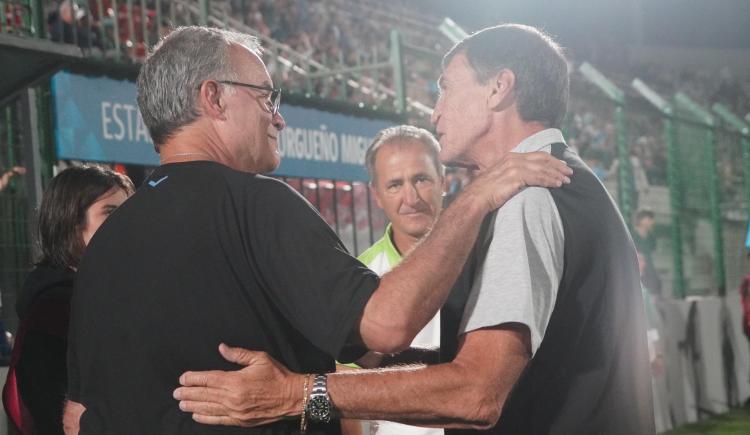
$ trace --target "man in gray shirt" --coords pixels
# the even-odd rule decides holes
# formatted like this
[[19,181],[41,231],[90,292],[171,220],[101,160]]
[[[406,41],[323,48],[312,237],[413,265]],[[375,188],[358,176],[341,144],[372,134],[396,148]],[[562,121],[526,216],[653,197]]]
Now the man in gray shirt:
[[[531,357],[540,346],[556,300],[558,287],[563,270],[564,237],[563,223],[549,189],[530,187],[508,202],[495,216],[493,227],[494,232],[483,263],[479,265],[459,328],[460,334],[507,323],[524,324],[529,331],[529,346]],[[552,143],[565,142],[559,129],[546,129],[526,138],[511,151],[521,153],[537,151],[550,152]]]

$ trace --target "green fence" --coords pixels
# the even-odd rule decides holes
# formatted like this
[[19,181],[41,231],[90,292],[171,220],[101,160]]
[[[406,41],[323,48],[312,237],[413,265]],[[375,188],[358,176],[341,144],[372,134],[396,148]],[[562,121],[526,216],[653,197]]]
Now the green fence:
[[[9,179],[0,194],[0,289],[2,293],[2,316],[7,326],[15,331],[15,295],[31,265],[31,225],[24,177],[19,174]],[[0,109],[0,171],[4,174],[16,167],[25,168],[22,149],[22,135],[19,127],[19,102],[15,101]]]
[[67,0],[0,0],[0,10],[5,12],[6,19],[0,21],[0,33],[28,36],[79,46],[84,56],[111,68],[113,62],[127,64],[140,63],[153,45],[175,27],[189,25],[205,25],[236,30],[258,37],[265,49],[264,58],[276,83],[288,90],[356,103],[409,115],[425,121],[429,115],[429,107],[406,97],[406,83],[403,69],[405,56],[435,59],[437,53],[405,43],[397,30],[384,36],[390,48],[382,53],[374,48],[371,56],[359,52],[355,59],[325,56],[317,60],[308,53],[302,53],[283,43],[275,40],[248,25],[247,14],[233,9],[234,2],[223,0]]
[[[735,289],[745,271],[745,242],[748,214],[748,168],[750,164],[750,153],[746,123],[721,106],[705,107],[679,92],[670,98],[662,96],[639,80],[623,85],[621,81],[607,78],[588,64],[580,68],[581,76],[574,76],[572,116],[580,116],[575,109],[585,107],[598,118],[592,122],[608,142],[603,155],[614,162],[604,182],[628,221],[638,209],[649,208],[655,213],[657,225],[654,235],[657,241],[654,259],[664,285],[661,293],[680,298],[693,295],[724,295],[728,288]],[[620,164],[626,157],[629,164],[626,169]],[[584,153],[584,159],[592,153],[590,146]]]
[[24,93],[0,107],[0,175],[7,174],[0,193],[0,290],[2,298],[2,317],[6,326],[15,331],[16,324],[15,307],[16,294],[22,285],[26,275],[33,265],[34,255],[35,211],[41,189],[51,178],[55,159],[51,131],[50,95],[49,86],[45,84]]

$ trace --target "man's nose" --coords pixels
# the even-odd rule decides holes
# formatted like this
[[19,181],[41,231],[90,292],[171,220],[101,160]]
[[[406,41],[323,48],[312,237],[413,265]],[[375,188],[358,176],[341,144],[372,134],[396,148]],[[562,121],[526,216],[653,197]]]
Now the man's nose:
[[279,131],[283,130],[284,129],[286,125],[285,120],[279,111],[273,117],[272,121],[272,125]]
[[406,184],[404,187],[404,203],[410,206],[413,206],[419,203],[420,199],[418,192],[416,188],[413,184]]
[[433,126],[436,126],[439,119],[441,115],[441,104],[442,98],[439,98],[434,107],[432,113],[430,117],[430,121]]

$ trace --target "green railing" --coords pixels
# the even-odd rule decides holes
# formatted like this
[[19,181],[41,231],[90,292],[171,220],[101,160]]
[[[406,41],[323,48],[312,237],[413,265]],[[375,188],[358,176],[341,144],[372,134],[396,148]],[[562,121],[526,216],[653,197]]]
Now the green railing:
[[[344,62],[343,58],[334,59],[326,58],[319,62],[285,44],[260,33],[246,24],[243,17],[237,17],[227,1],[191,0],[66,0],[60,3],[49,0],[0,0],[0,9],[11,11],[5,14],[14,18],[2,21],[0,32],[36,37],[79,46],[87,57],[126,63],[142,62],[150,48],[173,28],[186,25],[206,25],[237,30],[259,37],[264,47],[267,64],[274,65],[274,79],[289,91],[305,94],[322,94],[328,98],[346,100],[354,94],[369,100],[369,105],[382,110],[398,112],[426,120],[432,111],[426,106],[408,97],[403,72],[403,54],[406,50],[410,55],[434,57],[436,53],[402,43],[401,38],[396,31],[389,38],[391,46],[389,53],[375,53],[365,58],[359,56],[354,64]],[[392,87],[385,86],[387,82],[393,83]]]
[[[2,316],[6,326],[14,329],[15,317],[15,294],[30,268],[32,262],[29,211],[24,177],[14,176],[0,193],[0,289],[2,293]],[[25,167],[22,154],[21,131],[16,127],[20,124],[19,113],[19,104],[15,102],[0,108],[0,172],[5,173],[13,167]]]
[[48,86],[43,85],[23,93],[0,107],[0,176],[17,167],[24,168],[26,174],[13,176],[0,191],[0,289],[2,296],[2,318],[6,326],[11,330],[15,330],[17,319],[15,312],[16,295],[33,263],[35,255],[34,243],[35,225],[35,211],[40,199],[38,194],[52,176],[55,160],[51,128],[50,91]]
[[750,198],[750,148],[747,123],[721,105],[715,105],[710,111],[680,92],[667,99],[637,78],[628,86],[619,86],[589,65],[585,64],[579,69],[588,85],[578,83],[574,87],[573,106],[587,106],[609,130],[610,149],[618,169],[605,183],[616,198],[626,222],[639,208],[650,208],[656,213],[657,225],[655,235],[657,239],[656,262],[667,288],[661,291],[679,298],[691,295],[725,295],[727,287],[736,288],[745,268],[744,244]]

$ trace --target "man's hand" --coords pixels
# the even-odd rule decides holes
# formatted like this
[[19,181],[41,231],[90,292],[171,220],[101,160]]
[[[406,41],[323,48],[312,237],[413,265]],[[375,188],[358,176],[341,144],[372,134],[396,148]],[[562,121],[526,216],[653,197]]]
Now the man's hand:
[[493,166],[480,172],[477,178],[465,188],[465,193],[486,201],[487,213],[500,207],[512,197],[528,186],[551,187],[559,187],[570,182],[570,177],[574,171],[563,161],[557,159],[548,153],[540,151],[531,153],[509,153]]
[[180,409],[192,413],[195,421],[206,424],[250,427],[271,423],[287,417],[295,417],[300,415],[302,410],[304,375],[296,374],[291,372],[264,352],[256,352],[220,344],[219,351],[226,360],[244,366],[240,371],[220,371],[186,372],[180,378],[181,386],[174,391],[174,398],[180,401]]
[[63,418],[63,427],[65,435],[78,435],[80,428],[80,419],[86,408],[80,403],[69,400],[65,402]]
[[12,178],[18,175],[24,175],[26,172],[26,168],[19,166],[14,166],[4,173],[0,175],[0,191],[4,190],[10,182]]

